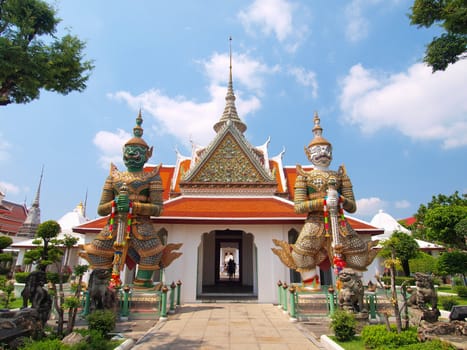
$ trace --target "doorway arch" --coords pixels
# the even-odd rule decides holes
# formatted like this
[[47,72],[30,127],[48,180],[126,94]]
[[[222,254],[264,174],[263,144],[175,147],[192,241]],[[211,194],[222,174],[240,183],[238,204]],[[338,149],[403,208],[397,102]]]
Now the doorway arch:
[[[198,259],[199,269],[197,296],[198,299],[218,298],[247,298],[257,299],[256,276],[257,276],[256,263],[256,250],[254,247],[254,235],[241,230],[215,230],[202,234]],[[227,270],[229,260],[232,260],[235,265],[235,271],[230,277]]]

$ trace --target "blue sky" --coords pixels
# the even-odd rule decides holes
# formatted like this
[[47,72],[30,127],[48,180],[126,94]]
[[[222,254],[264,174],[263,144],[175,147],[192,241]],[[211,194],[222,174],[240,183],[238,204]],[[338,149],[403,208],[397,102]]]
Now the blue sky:
[[434,74],[422,62],[425,46],[440,30],[411,27],[407,16],[413,1],[395,0],[309,1],[287,0],[189,1],[121,1],[62,0],[53,2],[61,19],[59,35],[69,31],[87,42],[86,58],[94,61],[95,68],[84,92],[64,96],[42,91],[40,99],[29,104],[0,107],[0,187],[9,201],[32,204],[43,165],[45,169],[41,195],[42,220],[58,219],[87,197],[87,216],[94,219],[102,187],[112,160],[122,169],[121,146],[130,136],[138,110],[143,109],[145,140],[156,149],[149,163],[174,165],[177,148],[182,155],[191,155],[191,142],[205,146],[215,137],[213,126],[223,112],[229,69],[229,36],[232,36],[233,78],[238,114],[247,125],[246,138],[254,145],[263,145],[270,136],[269,154],[273,157],[285,149],[283,161],[285,165],[308,164],[303,148],[312,138],[313,111],[319,112],[324,135],[333,145],[334,159],[331,167],[335,169],[344,163],[351,178],[358,203],[357,217],[369,221],[380,208],[399,219],[415,214],[420,204],[429,202],[433,195],[467,191],[467,59],[457,63],[445,71]]

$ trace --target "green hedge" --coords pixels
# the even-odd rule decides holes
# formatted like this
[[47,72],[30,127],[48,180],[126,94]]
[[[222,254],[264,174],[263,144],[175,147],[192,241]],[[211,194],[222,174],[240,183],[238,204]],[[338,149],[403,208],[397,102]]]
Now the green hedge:
[[[400,276],[396,276],[395,279],[396,285],[399,286],[403,283],[403,282],[408,281],[408,285],[415,285],[415,279],[412,277]],[[385,283],[383,284],[389,285],[391,284],[391,280],[390,276],[385,276],[381,278],[383,279],[381,280]]]
[[[48,272],[46,273],[47,279],[47,281],[55,284],[59,284],[59,274],[56,272]],[[67,274],[63,274],[62,277],[62,283],[64,283],[68,282],[71,276],[72,275]]]
[[26,280],[30,273],[31,272],[16,272],[14,277],[17,283],[26,283]]
[[456,293],[457,291],[458,296],[462,298],[466,298],[467,296],[467,286],[456,286],[455,289]]
[[331,316],[331,320],[330,327],[333,329],[336,339],[340,341],[347,341],[351,340],[356,333],[356,327],[357,323],[355,317],[352,313],[347,312],[343,310],[338,310]]
[[438,304],[441,305],[444,310],[449,311],[453,308],[452,307],[459,304],[459,302],[456,297],[452,296],[439,296],[438,299]]
[[393,325],[390,332],[388,332],[385,325],[372,325],[370,326],[366,326],[362,329],[361,336],[367,348],[372,349],[382,348],[383,347],[387,349],[398,349],[405,345],[414,344],[418,343],[417,334],[417,328],[411,328],[400,333],[397,333],[396,329]]

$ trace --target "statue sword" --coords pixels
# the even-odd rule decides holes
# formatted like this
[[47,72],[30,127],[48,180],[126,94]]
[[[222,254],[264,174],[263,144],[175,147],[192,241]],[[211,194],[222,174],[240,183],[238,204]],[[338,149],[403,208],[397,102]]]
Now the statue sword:
[[338,210],[339,200],[339,195],[337,191],[333,188],[329,188],[327,191],[327,203],[334,204],[329,206],[329,211],[330,223],[332,235],[332,246],[331,244],[333,255],[333,259],[332,264],[336,269],[336,261],[342,262],[341,248],[339,228]]
[[[129,237],[125,237],[125,233],[128,231],[129,225],[131,228],[131,222],[128,221],[132,219],[127,217],[131,216],[131,205],[130,207],[130,213],[119,211],[118,215],[117,228],[117,232],[116,239],[113,245],[114,250],[114,254],[112,274],[112,279],[117,287],[119,287],[121,283],[120,276],[120,272],[123,268],[126,257],[127,249],[127,242],[126,242]],[[121,188],[119,194],[128,196],[128,190],[126,184],[124,183]]]

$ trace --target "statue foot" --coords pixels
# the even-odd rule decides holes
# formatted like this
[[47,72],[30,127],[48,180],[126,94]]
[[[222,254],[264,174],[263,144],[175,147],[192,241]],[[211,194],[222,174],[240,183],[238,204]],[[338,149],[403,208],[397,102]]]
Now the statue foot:
[[321,291],[321,288],[319,279],[318,275],[314,275],[313,277],[306,279],[303,280],[303,290],[307,291],[311,291],[315,292],[317,291]]
[[141,289],[152,289],[154,288],[154,284],[152,280],[148,280],[140,279],[136,278],[133,283],[134,288]]

